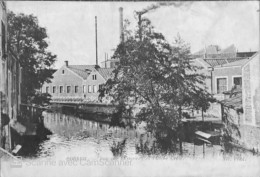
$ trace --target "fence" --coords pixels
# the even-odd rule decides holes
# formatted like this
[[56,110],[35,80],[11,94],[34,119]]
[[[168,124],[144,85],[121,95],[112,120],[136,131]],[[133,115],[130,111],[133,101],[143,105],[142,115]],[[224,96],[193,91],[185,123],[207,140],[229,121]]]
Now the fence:
[[23,122],[37,123],[39,122],[41,117],[42,117],[42,112],[47,109],[46,108],[32,105],[22,104],[20,106],[20,115],[18,119],[18,121]]

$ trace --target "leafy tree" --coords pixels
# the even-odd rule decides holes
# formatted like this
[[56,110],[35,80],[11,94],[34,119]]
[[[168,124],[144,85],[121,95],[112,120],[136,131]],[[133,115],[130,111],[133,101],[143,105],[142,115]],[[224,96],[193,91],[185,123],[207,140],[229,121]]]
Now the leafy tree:
[[22,81],[21,90],[22,102],[25,103],[43,104],[50,100],[46,97],[49,95],[43,95],[36,90],[39,90],[44,82],[48,82],[51,77],[53,73],[52,66],[56,59],[56,55],[53,54],[47,50],[48,46],[46,29],[38,25],[38,18],[32,15],[19,14],[15,14],[9,10],[8,15],[9,47],[11,47],[16,54],[19,60],[20,64],[22,68]]
[[[180,149],[182,149],[182,141],[184,137],[181,119],[182,119],[183,109],[190,109],[194,108],[205,111],[209,106],[209,102],[214,100],[211,96],[205,89],[204,81],[206,77],[197,72],[200,68],[192,64],[192,62],[189,45],[184,42],[178,34],[173,44],[168,43],[163,34],[156,32],[148,19],[142,19],[141,26],[142,30],[136,30],[133,32],[129,31],[125,27],[126,42],[119,44],[112,58],[119,58],[120,62],[114,72],[114,77],[106,83],[104,90],[108,91],[110,95],[119,106],[121,111],[126,109],[122,109],[122,105],[129,105],[133,111],[138,106],[140,110],[137,115],[138,121],[145,121],[147,124],[147,131],[153,132],[158,141],[164,142],[159,144],[163,146],[164,152],[173,151],[172,147],[176,147],[176,142],[180,142]],[[123,111],[121,116],[125,115]],[[140,31],[142,33],[140,38]]]

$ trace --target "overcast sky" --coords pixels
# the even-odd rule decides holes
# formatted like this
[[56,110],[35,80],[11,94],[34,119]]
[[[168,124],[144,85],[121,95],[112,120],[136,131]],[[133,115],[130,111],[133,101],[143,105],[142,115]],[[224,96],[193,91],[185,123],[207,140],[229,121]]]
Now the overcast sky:
[[[98,19],[98,49],[99,63],[104,60],[104,53],[107,52],[111,56],[119,41],[119,7],[124,7],[124,18],[128,19],[135,25],[134,11],[139,11],[157,2],[46,2],[38,1],[34,2],[30,1],[7,1],[8,9],[18,13],[33,14],[38,17],[40,25],[47,28],[47,32],[49,37],[49,50],[53,53],[57,55],[57,61],[54,67],[58,68],[63,65],[64,61],[68,60],[70,64],[95,64],[95,15]],[[259,1],[244,1],[240,2],[219,1],[215,2],[200,2],[186,3],[180,7],[172,6],[164,6],[143,15],[150,19],[156,30],[163,33],[170,43],[179,32],[182,38],[191,45],[191,51],[196,52],[206,45],[215,44],[219,45],[223,48],[233,44],[237,47],[238,51],[258,50],[259,46],[259,12],[257,12],[259,5]]]

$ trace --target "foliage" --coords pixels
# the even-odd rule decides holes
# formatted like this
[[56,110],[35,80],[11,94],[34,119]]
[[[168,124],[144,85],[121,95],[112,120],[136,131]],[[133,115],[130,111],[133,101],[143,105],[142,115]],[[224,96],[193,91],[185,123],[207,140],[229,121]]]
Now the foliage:
[[[193,108],[206,110],[209,106],[209,101],[213,101],[211,95],[205,91],[205,86],[204,84],[205,76],[196,72],[200,68],[192,64],[192,62],[189,45],[184,42],[179,35],[175,38],[174,43],[170,45],[161,33],[156,32],[148,19],[142,19],[141,30],[129,31],[125,27],[126,42],[119,44],[112,58],[119,58],[120,62],[114,71],[114,77],[106,83],[104,90],[108,91],[113,100],[121,106],[126,105],[130,106],[132,110],[136,108],[140,110],[137,115],[138,121],[145,121],[147,124],[147,131],[151,131],[156,137],[169,140],[168,145],[172,142],[181,141],[182,137],[181,128],[182,109],[189,109]],[[141,31],[141,35],[138,33]]]
[[33,103],[40,106],[47,106],[45,105],[51,101],[51,95],[48,93],[35,92],[35,95],[31,97]]
[[239,144],[237,140],[237,139],[241,138],[241,133],[239,129],[239,126],[235,123],[234,119],[235,119],[230,112],[230,109],[226,107],[223,107],[223,115],[222,119],[223,119],[224,126],[222,129],[223,133],[222,140],[222,144],[224,151],[225,152],[229,153],[233,151],[233,145],[235,144]]
[[12,11],[8,12],[8,16],[9,46],[13,49],[17,56],[19,60],[20,64],[23,69],[22,76],[22,83],[21,87],[22,95],[22,103],[33,103],[42,104],[39,99],[45,97],[43,102],[48,100],[45,96],[37,92],[41,87],[44,82],[48,82],[51,77],[53,73],[52,66],[56,59],[56,55],[53,54],[47,50],[48,46],[46,29],[38,25],[38,18],[32,15],[18,14],[14,14]]
[[113,143],[111,147],[110,148],[110,149],[113,154],[113,156],[117,158],[118,157],[124,157],[126,153],[126,141],[127,139],[126,138],[121,141],[117,142],[113,141]]

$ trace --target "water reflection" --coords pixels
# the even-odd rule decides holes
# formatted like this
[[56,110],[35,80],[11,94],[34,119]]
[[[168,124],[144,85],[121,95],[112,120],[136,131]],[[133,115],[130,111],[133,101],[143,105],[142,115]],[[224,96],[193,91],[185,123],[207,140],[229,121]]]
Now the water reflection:
[[133,129],[128,128],[110,127],[108,124],[87,120],[89,118],[81,119],[72,115],[67,115],[59,113],[49,113],[45,112],[44,115],[44,126],[54,133],[48,137],[49,139],[40,144],[40,151],[36,154],[40,157],[54,156],[62,152],[72,153],[77,152],[81,152],[81,155],[95,157],[95,158],[100,157],[132,157],[136,155],[135,148],[135,144],[136,140],[140,138],[141,134]]
[[[177,149],[176,145],[168,142],[167,139],[161,139],[156,136],[154,137],[149,133],[145,133],[143,130],[128,128],[110,127],[109,124],[89,120],[91,117],[85,117],[79,118],[73,115],[69,115],[58,113],[44,112],[43,114],[44,126],[53,133],[47,136],[49,137],[40,143],[37,148],[37,152],[33,156],[37,158],[62,157],[71,156],[91,158],[114,158],[120,157],[135,158],[142,157],[145,155],[164,155],[169,153],[169,148],[172,154]],[[202,155],[201,146],[195,147],[190,143],[183,143],[183,152],[188,155],[193,156],[196,147],[196,155]],[[208,154],[213,153],[220,153],[220,148],[216,148],[219,150],[214,150],[207,148]],[[177,150],[176,153],[180,153]]]

